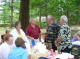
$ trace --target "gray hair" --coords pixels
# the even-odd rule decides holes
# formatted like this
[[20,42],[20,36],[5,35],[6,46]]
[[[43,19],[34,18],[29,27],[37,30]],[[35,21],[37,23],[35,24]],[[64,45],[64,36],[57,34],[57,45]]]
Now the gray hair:
[[61,20],[62,20],[66,23],[68,23],[68,18],[64,15],[62,15],[60,19]]
[[52,16],[47,16],[47,20],[48,19],[54,20],[54,17]]
[[30,24],[33,19],[34,21],[34,18],[30,18],[29,21]]

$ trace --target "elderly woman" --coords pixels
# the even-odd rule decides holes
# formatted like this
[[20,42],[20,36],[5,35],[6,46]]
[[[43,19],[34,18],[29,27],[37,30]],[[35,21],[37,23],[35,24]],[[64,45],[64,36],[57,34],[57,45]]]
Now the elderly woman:
[[12,35],[14,39],[13,42],[15,47],[15,41],[18,37],[23,39],[26,43],[28,51],[29,49],[30,51],[30,44],[28,39],[24,32],[21,28],[21,22],[19,21],[18,20],[15,24],[15,28],[9,33],[12,34]]
[[30,19],[29,23],[30,21],[30,23],[26,28],[26,34],[31,41],[32,41],[32,45],[35,45],[36,44],[36,40],[37,40],[37,42],[40,37],[40,27],[37,25],[36,24],[34,19]]
[[19,38],[23,38],[25,42],[26,41],[28,44],[29,42],[24,32],[21,28],[21,23],[22,22],[18,21],[16,22],[14,27],[16,27],[9,33],[13,35],[14,41],[19,37]]
[[71,32],[70,27],[68,25],[68,20],[66,16],[64,15],[62,16],[61,17],[60,22],[61,28],[59,34],[59,38],[61,39],[59,43],[59,45],[61,52],[68,52],[69,53],[71,49],[71,41],[70,43]]

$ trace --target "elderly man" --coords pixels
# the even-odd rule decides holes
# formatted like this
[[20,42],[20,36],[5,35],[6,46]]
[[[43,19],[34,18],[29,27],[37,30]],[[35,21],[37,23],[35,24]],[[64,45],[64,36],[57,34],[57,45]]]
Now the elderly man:
[[66,16],[64,15],[60,17],[62,18],[60,20],[61,28],[59,33],[59,37],[61,40],[62,41],[58,43],[60,43],[59,46],[61,48],[61,52],[68,52],[69,53],[71,49],[70,50],[71,46],[70,39],[71,35],[71,31],[69,26],[68,25],[68,20]]
[[47,38],[45,40],[46,43],[52,43],[49,45],[53,46],[51,47],[54,51],[58,49],[57,48],[55,45],[55,41],[58,36],[58,34],[60,27],[55,21],[53,17],[52,16],[48,16],[47,19],[48,26],[47,31]]
[[27,26],[29,27],[26,27],[26,34],[31,41],[33,46],[35,45],[35,41],[39,39],[40,37],[40,27],[39,26],[35,24],[35,20],[34,19],[30,19],[29,22],[31,23]]

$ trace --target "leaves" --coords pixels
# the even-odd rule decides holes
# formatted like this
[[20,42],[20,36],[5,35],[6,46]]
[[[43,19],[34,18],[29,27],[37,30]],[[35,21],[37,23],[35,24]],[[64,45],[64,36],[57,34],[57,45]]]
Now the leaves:
[[[61,15],[65,15],[69,18],[70,24],[74,25],[72,24],[78,24],[78,22],[80,19],[80,0],[30,0],[30,7],[29,5],[30,9],[30,17],[38,17],[41,11],[41,15],[43,16],[50,15],[54,16],[56,20],[59,20]],[[1,19],[0,17],[0,21],[1,20],[9,21],[10,17],[10,11],[11,13],[10,9],[11,5],[12,5],[14,9],[14,14],[13,12],[14,17],[13,18],[15,21],[18,20],[19,16],[20,2],[20,0],[16,0],[13,4],[9,4],[11,3],[6,1],[8,0],[4,0],[5,4],[1,6],[0,7],[3,8],[3,12],[4,13],[0,14]]]
[[[80,0],[32,0],[30,1],[30,6],[31,7],[30,10],[34,10],[34,14],[33,15],[35,14],[36,17],[38,15],[39,17],[38,12],[41,12],[41,14],[42,16],[45,16],[46,13],[47,15],[53,15],[55,18],[59,20],[60,17],[61,15],[66,15],[69,18],[69,20],[72,20],[72,21],[70,21],[70,24],[73,24],[73,23],[77,24],[77,21],[76,20],[79,20],[79,17],[80,17]],[[37,8],[37,6],[43,6],[44,4],[45,6],[41,8],[41,11],[40,11],[40,8]],[[38,9],[38,12],[36,12],[35,8]],[[49,1],[46,3],[46,1]],[[33,12],[30,12],[30,13],[33,13]],[[35,13],[37,13],[36,15]],[[31,14],[30,14],[31,15]],[[74,20],[75,20],[75,21]]]
[[3,13],[0,14],[0,18],[1,16],[0,21],[1,19],[4,23],[5,20],[5,23],[10,23],[11,15],[11,7],[13,6],[14,11],[13,14],[13,18],[14,22],[18,20],[19,16],[19,12],[20,4],[20,0],[15,0],[17,1],[12,0],[15,2],[12,3],[6,0],[4,0],[5,4],[0,6],[2,9],[3,7]]

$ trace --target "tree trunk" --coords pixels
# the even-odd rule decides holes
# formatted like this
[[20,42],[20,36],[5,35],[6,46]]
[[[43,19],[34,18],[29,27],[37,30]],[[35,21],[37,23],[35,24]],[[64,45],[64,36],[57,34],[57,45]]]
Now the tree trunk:
[[68,19],[68,23],[70,26],[71,21],[70,16],[70,11],[67,10],[66,14]]
[[20,14],[19,18],[21,22],[22,28],[25,32],[26,25],[27,26],[29,23],[29,0],[21,0],[20,5]]
[[40,22],[39,26],[41,27],[41,9],[40,7],[39,16],[39,24]]
[[13,6],[13,2],[14,4],[13,0],[11,0],[10,6],[11,12],[11,21],[10,19],[11,28],[13,25],[13,11],[14,13]]

